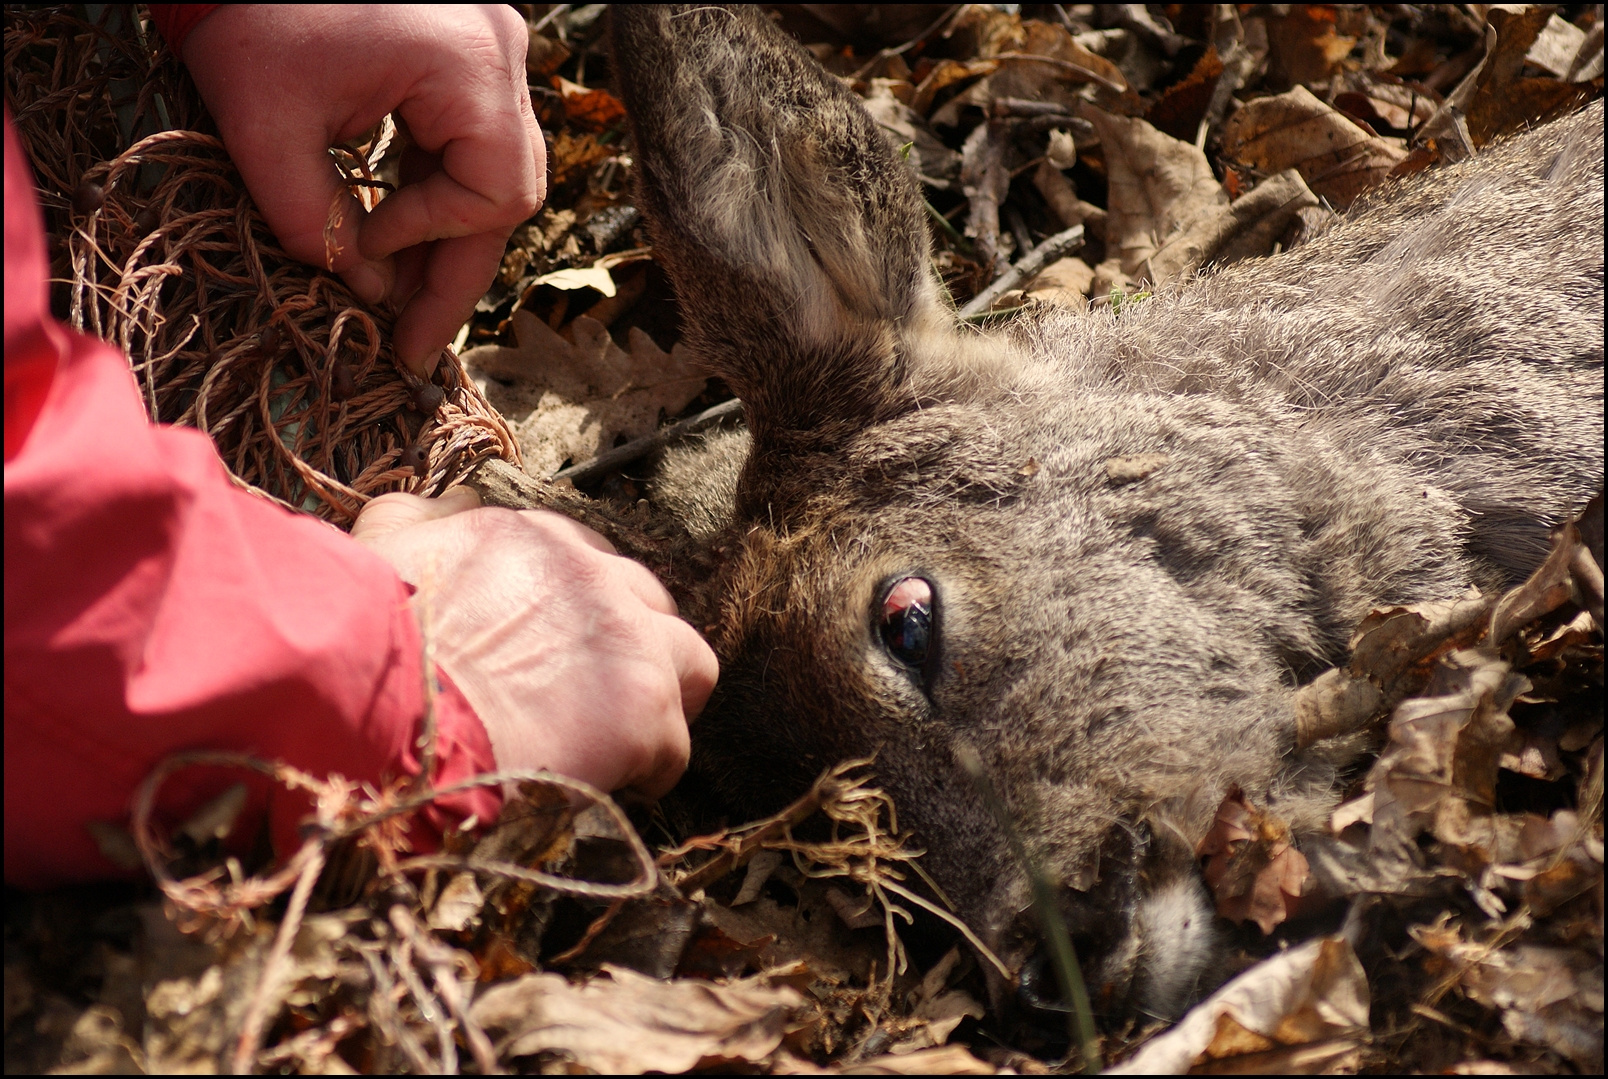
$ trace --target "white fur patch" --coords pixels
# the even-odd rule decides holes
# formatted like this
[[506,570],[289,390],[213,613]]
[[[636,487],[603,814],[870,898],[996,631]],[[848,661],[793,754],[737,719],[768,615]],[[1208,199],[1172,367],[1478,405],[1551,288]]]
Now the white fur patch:
[[1192,874],[1162,885],[1140,899],[1132,922],[1132,936],[1137,940],[1139,952],[1135,973],[1134,999],[1139,1012],[1160,1018],[1175,1018],[1194,996],[1206,966],[1217,950],[1212,910],[1202,882]]

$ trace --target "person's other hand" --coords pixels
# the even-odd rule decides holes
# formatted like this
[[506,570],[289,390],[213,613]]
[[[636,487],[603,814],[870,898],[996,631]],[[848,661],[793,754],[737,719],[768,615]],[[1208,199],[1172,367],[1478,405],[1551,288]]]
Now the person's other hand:
[[[492,282],[512,229],[535,213],[545,197],[546,148],[530,103],[524,64],[529,34],[521,17],[506,5],[332,6],[310,5],[223,5],[194,27],[184,45],[185,61],[254,200],[279,241],[292,257],[339,272],[362,300],[389,303],[399,312],[394,337],[399,359],[424,376]],[[327,147],[362,136],[393,110],[404,120],[423,162],[404,161],[404,185],[368,215],[340,183]],[[325,230],[338,197],[344,202],[332,243],[326,245]]]
[[605,791],[627,788],[651,798],[666,793],[685,770],[689,751],[688,720],[702,709],[718,677],[717,659],[695,631],[675,615],[675,601],[646,568],[621,556],[598,534],[556,513],[480,508],[476,492],[460,486],[435,499],[395,493],[375,499],[360,514],[351,535],[385,558],[417,591],[413,603],[434,643],[437,661],[476,710],[487,730],[499,768],[540,767],[581,779]]

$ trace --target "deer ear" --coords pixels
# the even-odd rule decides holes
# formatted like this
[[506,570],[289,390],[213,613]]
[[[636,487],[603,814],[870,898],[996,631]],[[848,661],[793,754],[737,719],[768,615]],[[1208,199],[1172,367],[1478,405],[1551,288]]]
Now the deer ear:
[[925,210],[913,175],[852,93],[754,8],[620,6],[612,10],[612,43],[616,80],[633,122],[640,203],[649,220],[657,257],[668,270],[678,293],[689,342],[744,400],[757,439],[826,440],[912,406],[915,397],[910,371],[918,340],[937,334],[949,337],[952,321],[929,270]]

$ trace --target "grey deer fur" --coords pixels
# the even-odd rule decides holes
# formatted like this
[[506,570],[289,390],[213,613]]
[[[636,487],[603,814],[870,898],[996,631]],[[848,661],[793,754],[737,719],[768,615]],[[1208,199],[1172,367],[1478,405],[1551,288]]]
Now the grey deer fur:
[[[929,270],[927,225],[917,183],[851,92],[755,11],[700,6],[615,9],[615,73],[634,126],[641,204],[681,301],[687,339],[744,400],[753,443],[736,486],[714,643],[723,667],[715,698],[694,727],[694,761],[684,786],[740,814],[773,810],[834,761],[876,753],[875,772],[929,852],[923,863],[967,921],[1017,970],[1037,946],[1024,875],[953,754],[972,745],[1054,874],[1101,1009],[1172,1016],[1208,985],[1214,946],[1210,908],[1191,853],[1231,784],[1283,810],[1299,828],[1319,826],[1345,746],[1294,754],[1292,694],[1301,681],[1344,659],[1348,633],[1373,606],[1451,597],[1520,580],[1545,554],[1549,529],[1602,484],[1603,106],[1388,191],[1310,245],[1200,278],[1114,315],[1042,313],[1000,337],[960,327]],[[886,583],[909,574],[929,579],[936,594],[937,663],[918,673],[881,646],[876,620]]]

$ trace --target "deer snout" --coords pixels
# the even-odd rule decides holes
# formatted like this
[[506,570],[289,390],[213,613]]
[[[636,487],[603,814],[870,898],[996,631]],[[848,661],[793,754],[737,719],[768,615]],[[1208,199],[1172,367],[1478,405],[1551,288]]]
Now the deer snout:
[[[1064,891],[1058,912],[1070,936],[1073,952],[1097,1023],[1107,1025],[1132,1016],[1144,1020],[1174,1020],[1204,991],[1210,989],[1223,945],[1205,885],[1191,863],[1175,872],[1157,872],[1153,863],[1129,878],[1109,879],[1091,892]],[[1024,908],[1000,938],[1015,941],[1007,961],[1018,973],[1013,987],[991,986],[998,1005],[1007,1003],[1022,1019],[1058,1037],[1067,1031],[1071,1007],[1039,910]]]

